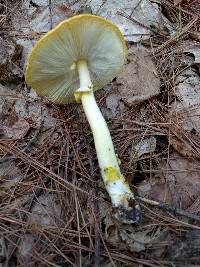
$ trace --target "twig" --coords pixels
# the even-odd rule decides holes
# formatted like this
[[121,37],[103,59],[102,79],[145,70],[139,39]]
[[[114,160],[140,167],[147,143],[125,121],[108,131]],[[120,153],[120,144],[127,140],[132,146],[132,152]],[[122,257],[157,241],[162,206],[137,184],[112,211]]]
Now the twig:
[[75,201],[76,213],[77,221],[78,235],[79,247],[80,245],[79,252],[79,265],[77,266],[81,267],[82,265],[82,255],[81,244],[81,240],[80,231],[81,233],[80,227],[80,223],[79,212],[79,208],[77,198],[77,193],[75,189],[74,190],[74,195]]
[[0,239],[0,267],[3,267],[3,263],[5,259],[5,244],[4,239],[2,236]]
[[147,26],[133,18],[124,12],[118,11],[117,10],[117,14],[135,23],[141,27],[142,27],[150,31],[156,33],[154,34],[159,34],[161,36],[166,36],[166,34],[160,32],[159,30],[157,31],[148,26]]
[[[100,257],[101,253],[100,244],[100,237],[99,232],[96,226],[95,228],[95,267],[100,267]],[[87,151],[89,162],[90,171],[90,175],[93,176],[94,172],[94,168],[93,161],[91,155],[91,148],[88,143],[87,146]],[[99,226],[100,225],[99,210],[99,200],[95,200],[95,199],[91,202],[93,202],[94,208],[94,213],[96,217],[96,222]],[[99,198],[99,189],[98,191],[96,187],[96,194]],[[86,140],[85,141],[86,143]]]
[[98,224],[96,220],[96,217],[93,210],[92,209],[93,215],[93,217],[95,221],[95,226],[96,226],[100,236],[106,252],[108,257],[109,257],[111,263],[113,267],[116,267],[116,265],[113,260],[108,248],[105,242],[100,229]]
[[50,24],[50,31],[53,27],[52,14],[52,4],[51,0],[49,0],[49,10]]
[[[80,192],[84,193],[84,194],[89,196],[89,192],[85,190],[80,187],[75,185],[70,182],[69,182],[46,167],[38,161],[33,158],[27,154],[17,148],[16,148],[12,150],[0,142],[0,150],[1,148],[3,152],[4,151],[8,153],[15,154],[17,159],[18,158],[19,158],[24,162],[28,163],[35,168],[52,179],[53,180],[54,180],[59,184],[63,186],[64,186],[65,189],[69,191],[72,191],[72,189],[76,189]],[[96,199],[98,199],[98,197],[94,196],[92,196]]]
[[[100,267],[100,257],[101,253],[100,246],[100,237],[99,232],[96,226],[95,228],[95,267]],[[99,212],[99,205],[98,200],[94,200],[94,211],[96,218],[96,222],[99,226],[100,223]],[[98,193],[97,194],[99,197]]]
[[[177,42],[177,36],[174,36],[172,37],[157,48],[152,52],[151,51],[150,55],[154,55],[154,57],[156,53],[157,54],[163,50],[167,48]],[[184,27],[183,28],[179,35],[179,39],[181,37],[188,32],[193,25],[200,19],[198,18],[200,17],[196,16]]]
[[141,4],[142,0],[139,0],[138,3],[137,2],[133,9],[130,15],[131,18],[134,12]]
[[166,211],[172,213],[176,216],[177,215],[181,216],[186,217],[193,220],[198,221],[200,222],[200,216],[195,215],[181,209],[171,206],[168,204],[164,202],[159,202],[152,200],[140,197],[136,197],[138,200],[144,202],[148,204],[156,207],[164,211]]
[[[24,208],[21,212],[23,211],[21,218],[21,222],[23,223],[27,221],[28,217],[28,215],[31,211],[36,202],[39,197],[43,192],[43,188],[37,188],[33,194],[25,204],[26,208],[25,206]],[[9,255],[8,263],[9,265],[11,261],[12,263],[13,257],[17,249],[20,242],[20,237],[18,238],[15,237],[14,244],[15,242],[15,245]],[[48,177],[46,177],[45,181],[42,182],[45,184],[46,187],[49,184],[50,180],[50,178]]]

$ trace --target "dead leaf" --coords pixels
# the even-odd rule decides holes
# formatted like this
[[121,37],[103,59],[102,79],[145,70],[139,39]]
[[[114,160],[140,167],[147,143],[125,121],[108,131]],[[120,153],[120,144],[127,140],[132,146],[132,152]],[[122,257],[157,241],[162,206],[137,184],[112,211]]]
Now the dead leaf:
[[200,45],[197,43],[196,45],[194,42],[190,42],[189,44],[186,43],[184,50],[185,53],[190,53],[194,55],[194,63],[199,64],[200,64]]
[[184,2],[188,4],[189,5],[191,3],[188,3],[192,0],[185,0],[187,1],[181,0],[174,0],[174,6],[176,6],[180,4],[182,4],[182,2]]
[[195,57],[195,61],[194,62],[199,64],[200,62],[200,46],[198,45],[199,46],[194,46],[189,48],[187,51],[188,52],[192,53],[194,56]]
[[120,97],[116,94],[109,94],[106,99],[106,104],[107,108],[111,111],[112,116],[116,116],[117,114],[118,109],[120,100]]
[[189,36],[194,40],[198,42],[200,41],[200,32],[198,31],[193,31],[189,33]]
[[144,197],[148,196],[148,195],[151,190],[151,185],[149,181],[145,180],[141,182],[140,182],[138,186],[137,187],[137,192],[140,197]]
[[0,194],[0,199],[4,201],[4,205],[2,207],[2,212],[5,214],[14,214],[19,208],[20,207],[24,205],[24,204],[27,200],[27,195],[25,194],[22,195],[18,194],[17,197],[14,197],[16,190],[16,189],[19,185],[19,184],[23,179],[23,175],[21,171],[16,165],[14,160],[10,159],[2,158],[0,164],[0,189],[1,187]]
[[61,212],[61,207],[57,204],[56,203],[56,195],[52,194],[43,194],[45,195],[41,195],[37,200],[37,202],[32,209],[32,211],[30,215],[29,216],[28,223],[33,224],[35,223],[41,225],[56,226],[59,220]]
[[12,41],[14,40],[10,40],[7,38],[6,40],[0,37],[0,81],[5,81],[3,82],[10,81],[11,78],[16,75],[22,76],[22,72],[20,70],[18,65],[17,60],[21,58],[22,48],[14,42]]
[[176,50],[179,54],[181,51],[182,55],[180,59],[182,64],[184,65],[188,65],[192,66],[194,65],[200,67],[200,47],[199,43],[200,39],[200,32],[191,32],[190,35],[191,38],[189,40],[185,40],[181,42],[179,46]]
[[[6,188],[10,189],[11,187],[16,185],[16,183],[20,181],[22,178],[23,177],[22,174],[20,170],[15,164],[16,163],[11,160],[9,160],[2,163],[0,163],[0,177],[1,189],[3,188],[7,189]],[[0,195],[2,196],[3,192],[4,191],[0,191]]]
[[145,225],[141,225],[141,228],[136,226],[134,227],[130,225],[119,225],[115,222],[113,220],[108,213],[104,220],[105,226],[106,224],[105,234],[107,242],[116,247],[119,249],[127,249],[131,251],[132,252],[139,252],[143,251],[152,246],[153,242],[160,236],[161,232],[161,231],[160,227],[156,227],[152,226],[145,227]]
[[19,244],[18,251],[18,256],[24,261],[28,263],[29,261],[30,263],[30,259],[33,253],[33,248],[37,240],[38,239],[34,236],[30,234],[25,234],[23,238]]
[[165,180],[161,180],[157,179],[157,182],[152,183],[151,192],[150,190],[149,198],[158,201],[163,201],[168,203],[176,207],[181,208],[185,210],[191,206],[200,193],[200,182],[199,161],[194,159],[180,157],[176,152],[170,156],[168,163],[168,167],[163,165],[166,173]]
[[195,157],[196,155],[194,154],[192,146],[188,143],[184,142],[176,137],[177,136],[170,136],[170,145],[172,145],[175,150],[183,156],[190,157]]
[[36,249],[35,244],[38,238],[37,232],[42,226],[59,227],[60,224],[61,226],[61,220],[59,219],[61,215],[61,209],[60,205],[56,204],[56,196],[57,195],[45,193],[47,194],[40,195],[37,199],[37,201],[33,207],[27,221],[27,227],[30,228],[30,234],[26,233],[22,239],[21,240],[19,246],[19,255],[27,264],[29,260],[29,258],[32,254],[34,249]]
[[124,102],[131,106],[140,103],[157,95],[160,93],[160,81],[157,74],[155,66],[152,60],[148,55],[147,50],[143,48],[138,48],[132,47],[129,51],[128,63],[125,66],[121,74],[117,77],[116,81],[118,85],[118,89],[121,97]]
[[[41,36],[53,28],[59,23],[64,20],[72,16],[73,16],[74,12],[70,9],[61,1],[59,3],[53,2],[51,6],[51,12],[49,8],[49,3],[47,4],[48,1],[39,1],[37,9],[36,7],[29,8],[29,1],[23,1],[22,8],[16,12],[12,17],[12,22],[14,30],[21,33],[20,36],[16,37],[16,43],[23,47],[22,62],[24,70],[26,65],[28,55],[38,39],[39,40]],[[19,12],[22,14],[19,17],[18,11]],[[26,22],[29,21],[29,23]]]
[[120,235],[123,241],[125,241],[129,248],[131,252],[139,252],[143,251],[148,248],[152,246],[153,242],[157,239],[161,232],[161,231],[160,227],[152,227],[148,227],[146,230],[138,228],[136,232],[132,227],[129,229],[123,229],[120,231]]
[[194,130],[198,133],[200,133],[200,104],[199,106],[200,100],[200,78],[198,73],[191,69],[188,69],[184,71],[176,78],[176,89],[175,93],[178,99],[172,106],[172,115],[176,114],[182,118],[182,122],[181,124],[184,130],[189,131],[191,131],[190,132]]
[[142,40],[140,39],[148,39],[150,35],[150,29],[153,25],[154,28],[162,29],[165,27],[171,28],[170,23],[162,14],[156,4],[152,4],[149,0],[144,0],[140,1],[136,0],[125,0],[121,1],[111,0],[103,1],[105,0],[92,0],[88,1],[87,0],[89,7],[90,5],[94,14],[98,15],[110,20],[118,26],[127,40],[137,42]]
[[134,150],[135,150],[134,157],[138,158],[143,155],[146,154],[153,153],[155,151],[156,147],[156,138],[152,136],[152,137],[141,140],[138,144],[135,145]]
[[[23,118],[18,115],[14,107],[15,101],[10,99],[11,98],[7,99],[6,97],[2,97],[2,98],[0,102],[0,131],[4,136],[4,138],[7,138],[15,140],[19,140],[23,138],[27,133],[30,128],[30,126],[28,122]],[[8,93],[13,92],[5,87],[1,87],[0,85],[0,90],[4,92],[6,89]]]
[[[200,247],[200,231],[197,229],[192,229],[188,231],[181,237],[177,238],[177,235],[173,240],[172,246],[171,244],[168,254],[169,252],[169,258],[174,261],[175,260],[179,260],[189,262],[187,261],[193,259],[193,263],[197,266],[199,265]],[[190,266],[189,264],[186,266]],[[196,262],[198,265],[195,264]]]
[[3,126],[2,125],[4,135],[8,138],[15,140],[19,140],[23,138],[27,133],[29,131],[30,127],[29,123],[24,119],[22,118],[18,118],[18,120],[13,122],[12,124],[7,124],[7,126],[5,122]]

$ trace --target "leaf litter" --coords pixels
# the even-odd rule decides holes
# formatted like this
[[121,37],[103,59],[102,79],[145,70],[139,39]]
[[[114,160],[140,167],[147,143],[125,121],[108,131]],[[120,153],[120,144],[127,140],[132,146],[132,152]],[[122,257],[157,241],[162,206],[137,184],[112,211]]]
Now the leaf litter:
[[119,26],[119,27],[126,39],[126,40],[136,42],[140,41],[142,39],[148,39],[152,28],[156,28],[161,31],[165,31],[166,29],[171,30],[171,26],[170,23],[159,11],[158,5],[154,3],[154,4],[147,0],[129,0],[123,1],[109,0],[105,1],[101,0],[90,0],[85,2],[91,7],[95,14],[101,16],[110,20]]
[[148,51],[143,48],[136,48],[132,47],[129,51],[128,63],[125,66],[122,72],[118,76],[116,80],[118,86],[119,94],[124,102],[130,106],[138,104],[159,94],[160,92],[160,81],[154,64],[152,60],[148,55]]
[[[3,252],[2,258],[5,266],[15,266],[15,262],[21,266],[93,266],[156,266],[160,265],[165,266],[198,266],[200,253],[198,249],[199,235],[199,220],[191,219],[193,214],[198,217],[200,204],[199,195],[199,140],[198,111],[199,97],[198,93],[199,75],[198,45],[190,45],[192,36],[197,36],[199,32],[196,17],[198,10],[193,4],[181,3],[175,7],[171,1],[153,4],[149,1],[87,1],[95,13],[111,19],[122,29],[129,46],[129,58],[123,72],[104,90],[97,93],[97,99],[108,122],[115,145],[122,163],[124,173],[139,197],[143,197],[146,202],[141,202],[142,212],[142,219],[139,225],[121,225],[113,219],[109,199],[102,183],[98,169],[93,142],[88,125],[79,107],[72,105],[65,107],[57,107],[40,98],[29,88],[24,85],[22,75],[28,52],[43,33],[62,20],[79,12],[85,4],[81,1],[24,1],[21,7],[17,1],[15,13],[10,19],[8,11],[13,7],[2,8],[4,33],[3,41],[14,47],[4,56],[8,72],[1,75],[0,120],[5,123],[0,133],[1,213],[0,224],[2,236],[0,248]],[[160,209],[155,204],[164,202],[182,211],[188,212],[191,216],[184,216],[166,209]],[[173,38],[174,28],[178,37]],[[147,201],[156,201],[153,206]]]

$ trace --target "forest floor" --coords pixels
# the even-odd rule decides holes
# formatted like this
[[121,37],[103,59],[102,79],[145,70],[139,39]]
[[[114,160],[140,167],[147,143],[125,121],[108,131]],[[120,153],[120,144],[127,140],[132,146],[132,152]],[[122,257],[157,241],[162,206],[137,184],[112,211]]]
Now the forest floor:
[[[61,266],[105,267],[116,266],[155,267],[159,266],[196,267],[200,266],[200,25],[200,4],[198,0],[152,0],[99,1],[101,0],[81,1],[36,0],[32,1],[0,1],[0,199],[0,266],[6,267]],[[141,207],[141,221],[135,225],[122,224],[113,218],[111,210],[111,203],[100,175],[92,135],[81,106],[77,104],[62,106],[55,105],[40,97],[25,84],[24,75],[28,53],[38,39],[62,20],[82,12],[87,3],[94,13],[110,19],[120,27],[126,39],[129,52],[127,63],[122,73],[103,89],[95,93],[97,101],[108,124],[118,156],[121,161],[121,167]]]

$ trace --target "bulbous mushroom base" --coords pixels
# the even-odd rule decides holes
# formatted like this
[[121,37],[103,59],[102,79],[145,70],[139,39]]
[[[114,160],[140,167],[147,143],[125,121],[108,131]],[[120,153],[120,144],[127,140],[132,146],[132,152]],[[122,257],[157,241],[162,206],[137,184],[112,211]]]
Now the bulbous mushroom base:
[[120,223],[129,224],[137,224],[140,222],[141,218],[141,210],[139,204],[135,200],[134,198],[130,198],[128,201],[128,208],[126,208],[123,206],[113,207],[112,209],[112,213],[113,217],[117,219]]

